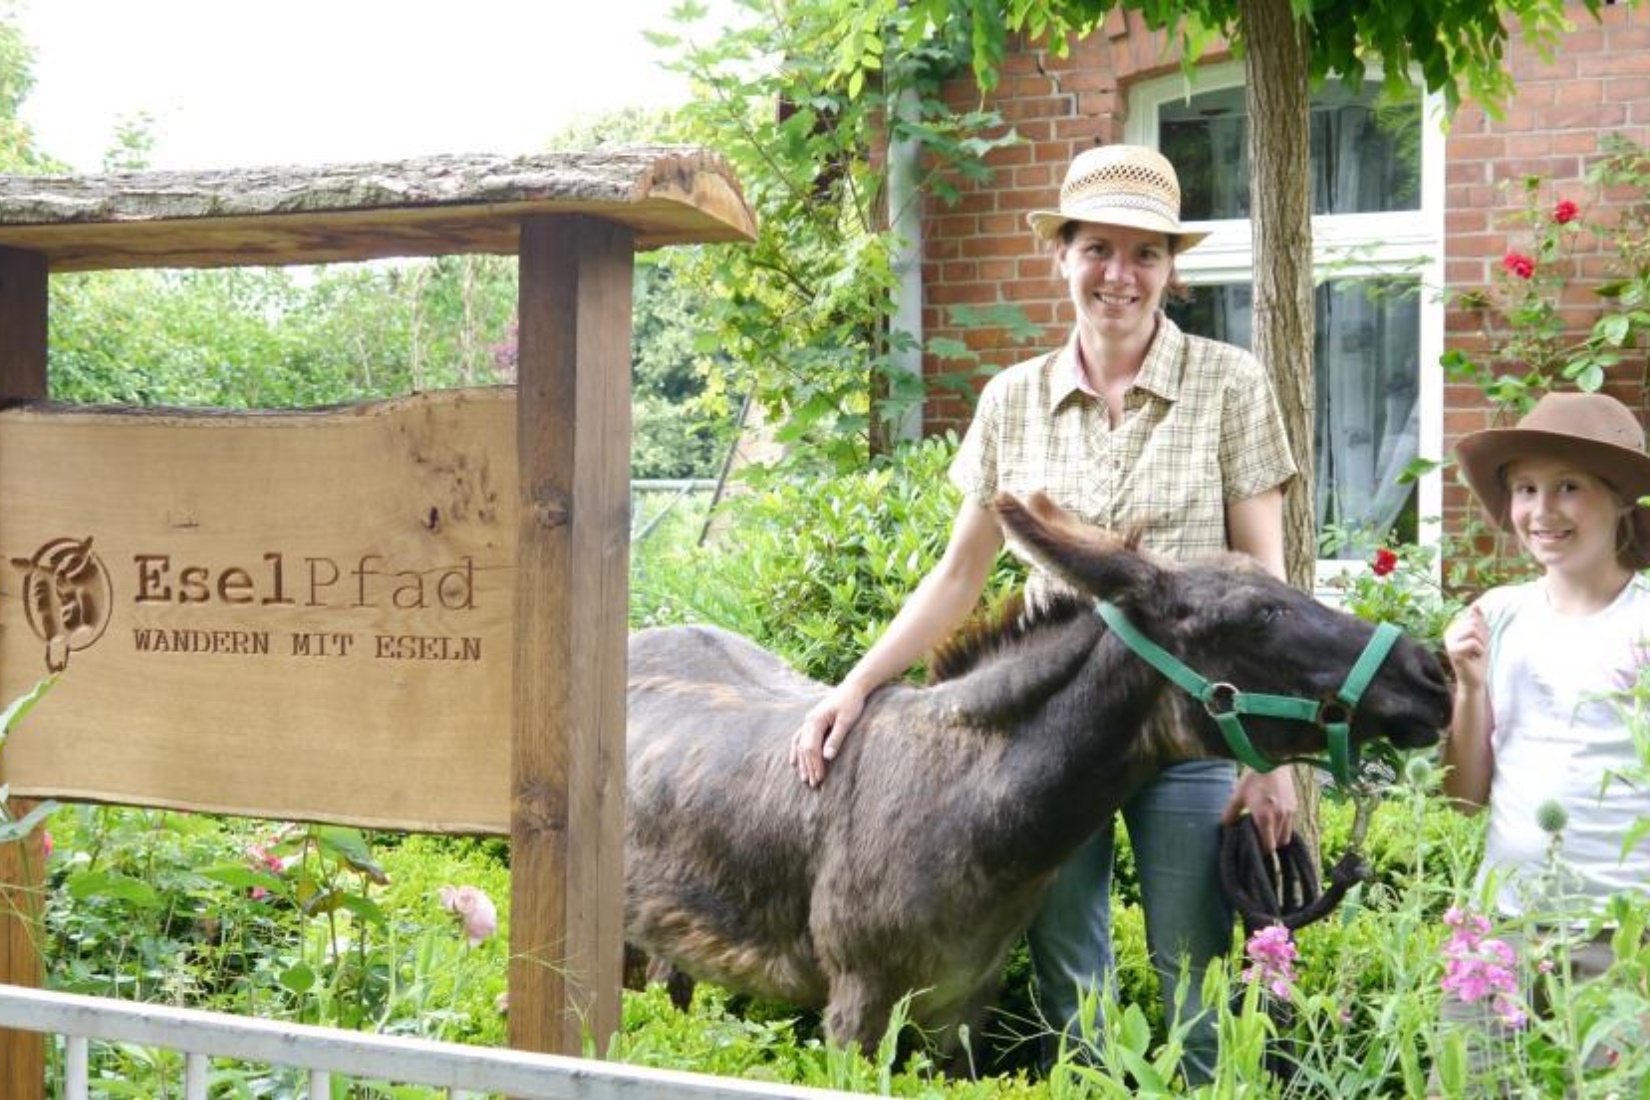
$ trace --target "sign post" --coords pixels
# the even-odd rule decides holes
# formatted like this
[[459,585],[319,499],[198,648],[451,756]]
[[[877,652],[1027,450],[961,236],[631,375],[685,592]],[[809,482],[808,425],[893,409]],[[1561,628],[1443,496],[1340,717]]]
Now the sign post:
[[[512,842],[511,1045],[577,1055],[588,1037],[602,1050],[620,1021],[631,261],[636,248],[752,238],[753,219],[723,161],[695,149],[649,148],[515,158],[469,157],[321,168],[0,179],[0,404],[0,526],[0,697],[12,698],[50,670],[62,678],[0,754],[0,773],[17,796],[77,799],[419,830],[508,834]],[[46,402],[47,273],[113,268],[316,263],[470,252],[517,253],[521,267],[519,386],[434,393],[342,409],[240,413],[67,408]],[[41,859],[0,846],[0,981],[37,985]],[[43,1095],[42,1045],[34,1034],[0,1032],[0,1095],[29,1100]]]

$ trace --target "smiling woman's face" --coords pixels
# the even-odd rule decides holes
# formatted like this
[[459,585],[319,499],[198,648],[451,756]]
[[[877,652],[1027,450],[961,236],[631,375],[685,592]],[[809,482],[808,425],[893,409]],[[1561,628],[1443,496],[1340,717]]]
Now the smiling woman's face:
[[1165,233],[1104,224],[1076,223],[1070,226],[1056,254],[1080,323],[1106,338],[1120,338],[1143,333],[1149,338],[1166,289],[1173,274],[1173,250]]

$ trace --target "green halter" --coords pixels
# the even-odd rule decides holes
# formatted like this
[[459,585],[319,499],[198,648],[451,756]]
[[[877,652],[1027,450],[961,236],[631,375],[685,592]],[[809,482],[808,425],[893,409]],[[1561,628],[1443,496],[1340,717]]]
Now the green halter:
[[[1256,771],[1267,772],[1284,763],[1306,763],[1328,770],[1342,788],[1351,787],[1358,754],[1350,738],[1351,717],[1362,694],[1401,634],[1391,623],[1380,623],[1335,696],[1321,700],[1240,691],[1232,683],[1211,683],[1136,629],[1118,607],[1108,601],[1096,600],[1097,612],[1111,630],[1130,650],[1179,687],[1197,699],[1215,721],[1235,758]],[[1254,747],[1240,721],[1244,714],[1309,722],[1326,731],[1329,758],[1300,757],[1276,762],[1267,760]]]

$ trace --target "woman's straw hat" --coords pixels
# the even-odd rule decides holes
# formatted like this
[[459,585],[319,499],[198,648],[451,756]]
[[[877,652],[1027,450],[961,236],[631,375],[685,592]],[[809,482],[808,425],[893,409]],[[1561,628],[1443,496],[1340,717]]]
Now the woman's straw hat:
[[[1457,459],[1466,480],[1491,522],[1511,532],[1507,487],[1502,473],[1509,463],[1521,457],[1542,456],[1567,461],[1610,484],[1629,506],[1650,493],[1650,457],[1645,450],[1645,433],[1632,411],[1616,399],[1601,393],[1547,393],[1513,428],[1481,430],[1463,437],[1456,446]],[[1634,540],[1630,557],[1633,568],[1650,566],[1650,508],[1639,506],[1632,513]]]
[[1153,148],[1129,145],[1110,145],[1084,151],[1071,162],[1061,189],[1058,210],[1034,210],[1026,217],[1036,235],[1043,240],[1053,240],[1067,222],[1099,223],[1162,232],[1176,238],[1175,250],[1182,253],[1208,237],[1208,233],[1184,231],[1179,220],[1181,196],[1177,175],[1171,163]]

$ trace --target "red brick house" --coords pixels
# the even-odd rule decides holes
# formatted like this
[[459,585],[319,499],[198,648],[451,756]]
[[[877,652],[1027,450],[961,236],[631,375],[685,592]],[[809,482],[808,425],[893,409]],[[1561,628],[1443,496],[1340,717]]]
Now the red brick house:
[[[1438,359],[1447,348],[1477,350],[1485,318],[1440,294],[1486,287],[1509,248],[1529,247],[1530,231],[1510,218],[1525,202],[1516,180],[1542,176],[1548,200],[1575,197],[1584,217],[1608,214],[1588,194],[1581,177],[1607,132],[1650,146],[1650,8],[1607,5],[1597,23],[1575,3],[1572,32],[1555,58],[1545,62],[1515,35],[1507,63],[1518,90],[1498,121],[1473,104],[1463,106],[1445,133],[1435,104],[1417,98],[1404,111],[1376,118],[1374,82],[1355,95],[1337,84],[1316,96],[1313,104],[1314,242],[1318,275],[1318,496],[1320,523],[1370,522],[1413,537],[1418,517],[1444,517],[1455,530],[1469,502],[1449,469],[1412,486],[1397,485],[1394,474],[1416,456],[1442,457],[1462,433],[1487,425],[1491,415],[1477,386],[1447,382]],[[1095,144],[1130,142],[1159,146],[1181,169],[1186,218],[1210,223],[1212,238],[1179,259],[1180,274],[1196,291],[1192,305],[1173,312],[1188,330],[1248,344],[1250,250],[1241,63],[1216,50],[1201,62],[1189,95],[1174,49],[1131,16],[1113,10],[1103,27],[1057,58],[1039,42],[1009,48],[999,86],[986,100],[1025,140],[990,156],[995,178],[953,207],[928,199],[923,224],[923,335],[963,341],[988,364],[1005,365],[1061,341],[1070,317],[1062,283],[1026,228],[1025,211],[1053,204],[1065,166],[1077,151]],[[1041,343],[1014,343],[1007,329],[959,326],[957,307],[1017,306],[1045,332]],[[1565,299],[1584,306],[1602,266],[1584,236]],[[933,395],[925,413],[928,431],[958,425],[969,415],[965,401]],[[1645,365],[1642,355],[1609,383],[1613,392],[1643,410]],[[945,92],[960,110],[979,104],[978,88],[959,78]],[[957,368],[930,355],[923,364],[928,375]]]

